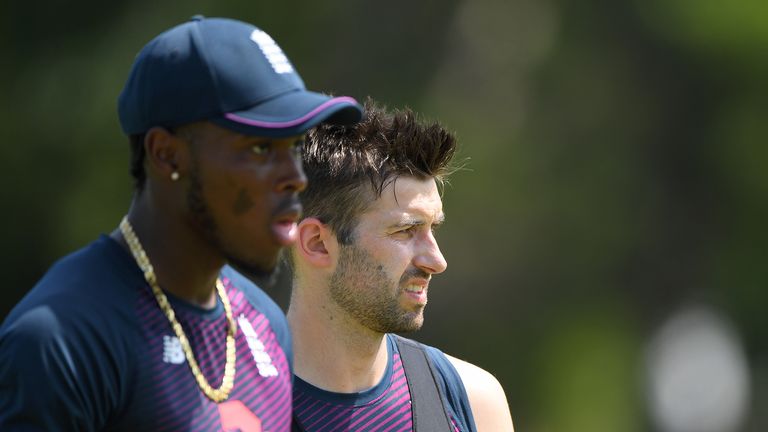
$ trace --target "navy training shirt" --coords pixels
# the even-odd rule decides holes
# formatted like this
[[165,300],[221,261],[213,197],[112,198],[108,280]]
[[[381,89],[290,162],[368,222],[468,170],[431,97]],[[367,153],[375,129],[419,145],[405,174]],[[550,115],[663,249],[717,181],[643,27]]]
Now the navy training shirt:
[[[393,337],[387,334],[388,362],[383,378],[376,386],[361,392],[351,393],[335,393],[318,388],[296,376],[294,382],[294,409],[296,417],[306,432],[337,432],[344,431],[367,432],[409,432],[413,430],[410,393],[398,350]],[[465,389],[458,373],[445,355],[435,347],[425,346],[426,353],[436,369],[438,382],[446,397],[444,403],[455,432],[476,432],[476,428]]]
[[[11,312],[0,328],[0,430],[97,431],[213,431],[228,430],[281,432],[290,430],[291,410],[292,356],[290,334],[285,317],[277,305],[260,289],[233,269],[225,267],[221,274],[238,326],[236,337],[237,357],[235,383],[228,399],[218,404],[207,398],[199,388],[177,339],[132,256],[111,238],[103,235],[92,244],[58,261]],[[167,296],[189,340],[200,368],[210,384],[216,388],[220,386],[225,364],[225,341],[228,326],[221,301],[210,311]]]

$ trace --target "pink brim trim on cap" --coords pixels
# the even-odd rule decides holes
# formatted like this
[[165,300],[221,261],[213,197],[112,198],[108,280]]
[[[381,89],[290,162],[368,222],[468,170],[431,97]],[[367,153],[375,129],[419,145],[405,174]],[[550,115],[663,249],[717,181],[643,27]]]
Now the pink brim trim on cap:
[[228,119],[239,123],[266,128],[286,128],[301,124],[307,121],[330,106],[345,103],[356,104],[357,102],[354,98],[348,97],[336,97],[338,98],[333,98],[320,105],[305,115],[297,119],[284,122],[271,122],[254,120],[245,118],[232,113],[227,113],[223,116]]

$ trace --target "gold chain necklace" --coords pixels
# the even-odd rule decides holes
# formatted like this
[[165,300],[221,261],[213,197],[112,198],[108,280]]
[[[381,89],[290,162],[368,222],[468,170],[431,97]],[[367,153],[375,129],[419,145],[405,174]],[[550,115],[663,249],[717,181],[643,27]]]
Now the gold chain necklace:
[[225,289],[221,281],[217,278],[216,286],[218,294],[221,299],[229,326],[226,338],[226,360],[224,374],[221,385],[218,389],[213,388],[202,373],[196,360],[188,339],[181,325],[176,318],[175,314],[166,296],[159,287],[153,267],[131,225],[125,216],[121,222],[119,227],[123,236],[127,243],[136,262],[144,274],[146,280],[150,286],[160,308],[166,316],[178,339],[193,374],[200,388],[207,397],[216,402],[221,402],[227,399],[234,384],[236,357],[235,341],[236,323],[233,317],[229,300]]

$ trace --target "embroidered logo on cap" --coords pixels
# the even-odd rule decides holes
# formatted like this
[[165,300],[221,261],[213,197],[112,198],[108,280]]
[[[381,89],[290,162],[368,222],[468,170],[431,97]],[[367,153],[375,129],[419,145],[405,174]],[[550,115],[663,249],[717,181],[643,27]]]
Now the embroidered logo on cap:
[[268,34],[260,30],[256,29],[251,34],[250,39],[258,44],[262,52],[272,66],[274,71],[279,74],[292,73],[294,70],[287,57],[282,50]]

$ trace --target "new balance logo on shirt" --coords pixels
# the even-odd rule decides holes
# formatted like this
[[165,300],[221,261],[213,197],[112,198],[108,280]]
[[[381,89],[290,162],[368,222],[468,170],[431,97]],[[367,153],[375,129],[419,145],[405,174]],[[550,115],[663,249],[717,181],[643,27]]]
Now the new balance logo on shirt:
[[[257,367],[259,374],[263,377],[275,377],[279,375],[278,370],[273,363],[271,358],[267,352],[265,347],[252,325],[243,314],[238,317],[238,326],[244,335],[249,348]],[[163,338],[163,362],[170,364],[182,364],[186,362],[185,355],[179,340],[176,336],[165,335]]]
[[163,362],[171,364],[182,364],[186,361],[184,352],[183,351],[179,340],[176,336],[172,336],[165,335],[163,338]]

